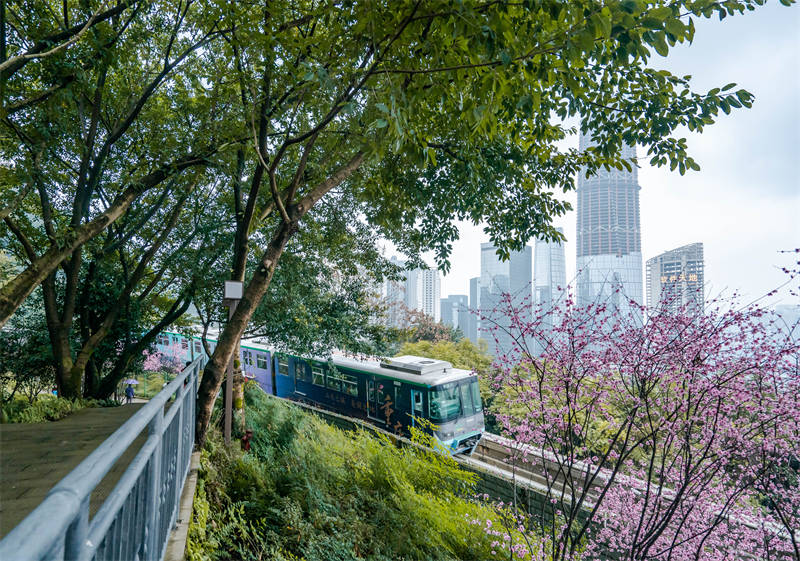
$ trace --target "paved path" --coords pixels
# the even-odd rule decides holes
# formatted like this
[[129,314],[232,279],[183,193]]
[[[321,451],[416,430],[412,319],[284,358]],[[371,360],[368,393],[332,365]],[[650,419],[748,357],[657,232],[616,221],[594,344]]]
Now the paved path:
[[[120,426],[142,407],[142,402],[119,407],[85,409],[56,422],[29,424],[0,424],[0,539],[4,536],[40,503],[52,487],[66,475]],[[146,429],[95,489],[90,502],[90,517],[95,513],[146,439]]]

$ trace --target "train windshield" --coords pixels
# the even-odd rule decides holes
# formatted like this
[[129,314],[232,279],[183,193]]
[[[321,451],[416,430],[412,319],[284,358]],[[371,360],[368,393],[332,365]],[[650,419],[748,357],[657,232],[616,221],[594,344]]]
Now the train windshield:
[[458,382],[453,382],[433,388],[430,393],[430,411],[431,421],[439,423],[448,421],[460,416],[470,416],[482,412],[482,407],[478,383],[477,379],[472,378]]

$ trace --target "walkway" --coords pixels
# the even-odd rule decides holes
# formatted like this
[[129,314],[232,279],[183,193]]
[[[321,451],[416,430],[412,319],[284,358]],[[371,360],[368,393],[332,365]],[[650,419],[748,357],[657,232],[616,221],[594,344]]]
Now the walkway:
[[[55,485],[118,428],[143,406],[144,402],[118,407],[84,409],[56,422],[29,424],[0,424],[0,539],[4,536],[32,511]],[[146,430],[124,454],[93,492],[90,510],[91,517],[103,502],[146,439]]]

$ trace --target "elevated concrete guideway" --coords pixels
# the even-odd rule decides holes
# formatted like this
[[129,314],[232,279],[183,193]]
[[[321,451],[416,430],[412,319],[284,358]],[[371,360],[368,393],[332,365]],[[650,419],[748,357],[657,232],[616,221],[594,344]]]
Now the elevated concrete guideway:
[[[83,409],[59,421],[28,424],[0,424],[0,540],[38,506],[56,483],[70,472],[115,431],[143,407],[141,403],[116,407]],[[141,435],[125,453],[95,489],[89,515],[93,516],[106,498],[146,439],[146,435]]]

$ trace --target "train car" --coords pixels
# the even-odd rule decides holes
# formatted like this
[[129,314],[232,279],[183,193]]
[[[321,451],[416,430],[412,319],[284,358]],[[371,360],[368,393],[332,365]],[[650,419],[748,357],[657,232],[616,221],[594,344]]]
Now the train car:
[[[414,356],[396,357],[379,362],[359,360],[338,356],[329,359],[305,358],[274,351],[266,345],[244,341],[241,345],[241,364],[244,375],[256,381],[264,391],[276,396],[310,403],[349,416],[366,420],[391,432],[408,435],[409,428],[421,424],[423,419],[435,425],[434,434],[446,449],[454,453],[472,453],[484,430],[484,418],[477,376],[470,371],[453,368],[449,362]],[[162,353],[181,350],[188,361],[203,351],[198,337],[191,341],[185,336],[168,333],[170,347],[157,346]],[[216,341],[208,339],[213,352]]]

